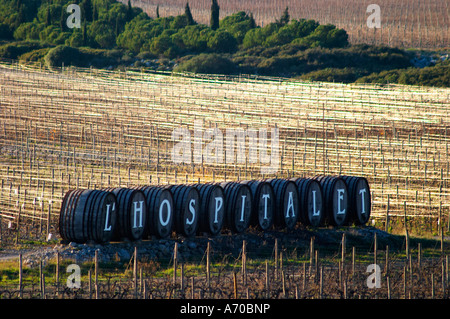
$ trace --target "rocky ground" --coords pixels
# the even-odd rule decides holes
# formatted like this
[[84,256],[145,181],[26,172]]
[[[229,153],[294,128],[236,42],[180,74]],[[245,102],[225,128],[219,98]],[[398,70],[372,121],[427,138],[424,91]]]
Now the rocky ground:
[[0,262],[17,258],[22,253],[24,266],[35,267],[42,261],[44,265],[55,258],[58,252],[62,260],[69,259],[77,263],[94,260],[95,252],[98,251],[98,262],[129,261],[132,257],[136,247],[140,258],[145,258],[149,260],[163,260],[170,261],[173,257],[175,243],[178,243],[178,260],[182,262],[192,260],[201,260],[205,254],[208,240],[211,244],[212,253],[218,256],[232,255],[238,257],[241,251],[243,240],[246,241],[248,255],[262,258],[272,255],[275,239],[278,239],[278,248],[296,249],[303,252],[309,248],[311,238],[314,237],[316,248],[334,250],[339,248],[343,233],[345,233],[348,247],[355,246],[365,246],[369,249],[373,242],[374,234],[377,233],[377,241],[381,248],[388,243],[393,247],[401,245],[398,237],[372,227],[349,227],[340,229],[325,228],[313,230],[299,228],[289,232],[281,231],[260,232],[255,230],[250,230],[242,234],[224,234],[215,237],[199,236],[192,238],[149,239],[134,242],[126,241],[103,244],[88,243],[82,244],[73,242],[67,243],[55,242],[55,244],[21,249],[0,249]]

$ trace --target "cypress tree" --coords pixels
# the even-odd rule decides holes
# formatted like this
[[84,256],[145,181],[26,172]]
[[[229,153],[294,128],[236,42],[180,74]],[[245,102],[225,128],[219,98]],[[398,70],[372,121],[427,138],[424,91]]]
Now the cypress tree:
[[126,20],[129,21],[132,19],[133,15],[132,7],[131,4],[130,0],[128,0],[128,4],[127,15]]
[[188,22],[188,25],[192,25],[196,24],[196,23],[193,18],[192,14],[190,10],[189,4],[187,1],[185,8],[185,14],[187,18]]
[[60,22],[60,27],[63,32],[65,29],[66,22],[65,19],[65,12],[64,8],[61,9]]
[[159,10],[159,5],[157,5],[156,10],[156,18],[159,18],[160,17]]
[[215,30],[219,28],[219,12],[220,8],[217,2],[217,0],[212,0],[211,11],[211,15],[210,26],[212,30]]
[[253,16],[253,13],[250,13],[249,20],[250,18],[250,27],[251,29],[256,28],[256,23]]
[[50,6],[47,6],[46,19],[46,25],[49,26],[51,25],[51,17]]
[[290,16],[288,11],[288,7],[287,6],[283,13],[281,17],[279,22],[281,25],[285,25],[289,23],[290,20]]
[[83,42],[83,46],[86,46],[87,44],[87,25],[86,27],[87,23],[85,19],[83,21],[83,33],[82,31],[83,39],[82,37]]

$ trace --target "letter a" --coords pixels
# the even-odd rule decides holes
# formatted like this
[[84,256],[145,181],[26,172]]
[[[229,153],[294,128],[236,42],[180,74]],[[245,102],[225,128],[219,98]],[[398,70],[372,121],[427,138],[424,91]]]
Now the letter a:
[[67,19],[66,22],[67,27],[71,29],[76,28],[81,28],[81,10],[79,5],[75,4],[71,4],[67,7],[66,12],[71,13]]
[[375,28],[381,28],[381,21],[380,10],[380,6],[376,4],[370,4],[367,8],[366,12],[368,13],[372,13],[367,19],[367,27],[372,29]]

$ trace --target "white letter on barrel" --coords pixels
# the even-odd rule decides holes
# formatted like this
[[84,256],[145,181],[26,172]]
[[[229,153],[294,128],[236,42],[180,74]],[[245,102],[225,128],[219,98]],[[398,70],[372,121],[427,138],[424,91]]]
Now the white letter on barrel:
[[[170,203],[166,198],[161,204],[159,210],[159,216],[160,224],[163,226],[167,226],[169,222],[171,213],[171,208]],[[166,220],[163,220],[163,209],[164,205],[167,205],[167,216]]]
[[341,210],[341,200],[343,200],[343,194],[345,191],[345,189],[337,189],[338,193],[338,213],[336,214],[345,214],[346,209]]
[[360,195],[361,193],[362,201],[362,209],[361,214],[365,214],[365,206],[364,197],[365,197],[364,195],[366,191],[365,187],[363,190],[362,188],[359,192]]
[[[105,226],[104,231],[111,231],[111,227],[113,226],[110,225],[108,226],[109,222],[108,224],[110,212],[110,206],[112,205],[108,204],[106,205],[107,209],[105,221]],[[115,209],[115,203],[113,203],[113,206],[112,211],[116,210]]]
[[268,219],[267,214],[267,199],[271,197],[270,196],[269,194],[263,194],[264,202],[265,202],[264,205],[265,209],[264,210],[264,219]]
[[134,224],[133,228],[137,228],[138,226],[136,225],[137,223],[137,215],[139,212],[139,225],[140,228],[144,226],[142,225],[143,219],[143,201],[139,201],[139,207],[137,206],[138,202],[133,202],[134,204]]
[[189,204],[189,211],[190,211],[192,215],[192,219],[191,220],[187,219],[186,220],[186,224],[189,225],[193,224],[195,217],[195,199],[191,199],[190,203]]
[[215,197],[215,214],[214,223],[218,223],[218,212],[221,208],[223,204],[223,198],[221,197]]
[[242,199],[242,203],[241,216],[240,221],[243,222],[244,220],[244,215],[245,201],[246,195],[241,195]]
[[292,192],[289,192],[289,196],[288,205],[286,212],[286,217],[289,217],[289,212],[292,208],[292,217],[295,217],[294,208]]
[[312,191],[313,195],[313,216],[319,216],[320,214],[320,210],[317,210],[316,212],[316,191]]

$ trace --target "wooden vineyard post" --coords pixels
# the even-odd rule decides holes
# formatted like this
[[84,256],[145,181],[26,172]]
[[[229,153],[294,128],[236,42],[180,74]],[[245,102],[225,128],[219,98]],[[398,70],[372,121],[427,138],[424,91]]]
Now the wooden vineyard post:
[[207,283],[207,287],[210,288],[210,258],[211,248],[210,241],[208,241],[207,246],[206,267]]
[[137,273],[138,271],[138,257],[137,246],[134,247],[134,251],[133,270],[133,278],[134,294],[134,298],[137,299],[138,287]]
[[247,285],[247,281],[246,264],[247,259],[246,244],[246,240],[243,240],[242,249],[242,271],[243,283],[245,287]]
[[178,243],[176,242],[174,243],[173,260],[173,284],[175,290],[177,276],[177,272],[178,252]]
[[310,274],[313,266],[314,260],[314,237],[311,237],[310,242],[310,254],[309,269]]
[[19,256],[19,297],[22,298],[23,296],[23,270],[22,265],[23,267],[22,260],[22,253],[20,253]]
[[95,292],[95,299],[99,299],[99,295],[98,278],[98,250],[95,250],[94,263],[94,276],[95,284],[94,282]]
[[274,270],[275,280],[279,279],[278,278],[278,240],[279,239],[275,238],[274,251],[274,264],[275,272]]
[[388,274],[389,270],[389,245],[386,245],[385,260],[385,273]]
[[237,275],[236,271],[233,271],[233,285],[234,299],[237,299],[238,297],[237,279]]
[[319,282],[319,299],[323,299],[323,266],[320,267]]
[[375,231],[374,236],[374,264],[377,265],[377,253],[378,255],[377,250],[377,235]]
[[56,257],[56,272],[55,277],[56,291],[56,295],[59,295],[59,265],[60,257],[59,252],[57,252]]
[[390,194],[388,194],[387,197],[387,204],[386,213],[385,228],[385,232],[388,232],[389,228],[389,214],[390,198]]
[[266,294],[266,298],[269,298],[270,294],[270,286],[269,275],[269,271],[268,260],[265,260],[265,284]]
[[352,275],[353,277],[355,273],[355,269],[356,253],[356,249],[354,245],[352,248]]

